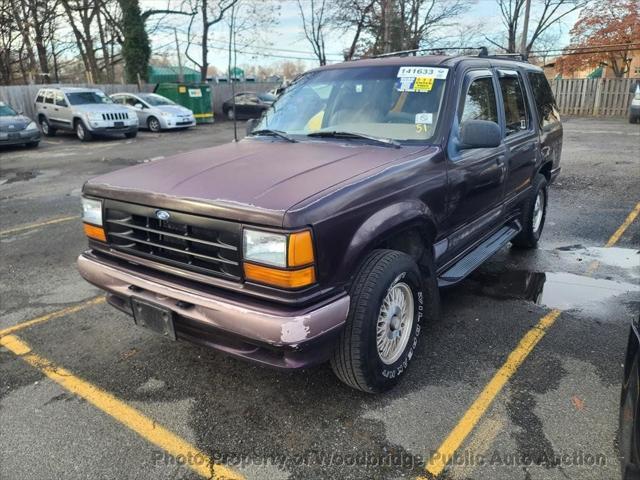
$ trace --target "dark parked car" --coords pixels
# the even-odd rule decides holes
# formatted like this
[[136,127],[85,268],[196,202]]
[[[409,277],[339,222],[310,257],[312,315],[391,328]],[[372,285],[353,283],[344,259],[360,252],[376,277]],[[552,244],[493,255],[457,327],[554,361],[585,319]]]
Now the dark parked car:
[[224,102],[222,109],[224,114],[228,119],[232,120],[233,118],[242,119],[258,118],[272,105],[276,98],[273,94],[267,92],[261,93],[243,92],[235,94],[235,114],[233,107],[233,98]]
[[28,147],[37,147],[40,141],[40,132],[36,123],[29,118],[17,112],[8,105],[0,101],[0,146],[9,145],[25,145]]
[[194,341],[255,362],[285,368],[299,368],[330,360],[335,374],[348,385],[372,393],[390,388],[403,376],[416,351],[422,324],[438,317],[439,287],[456,284],[504,245],[535,248],[543,229],[549,197],[548,188],[560,171],[562,128],[551,90],[541,69],[524,62],[488,57],[402,56],[337,63],[307,72],[285,90],[246,139],[110,173],[86,182],[83,188],[84,227],[90,246],[77,260],[83,278],[107,291],[109,303],[133,316],[134,321],[168,337]]
[[637,318],[632,324],[629,335],[624,366],[624,377],[621,395],[619,441],[619,446],[621,457],[622,476],[623,480],[640,480],[640,379],[639,375],[640,351],[640,343],[639,322]]

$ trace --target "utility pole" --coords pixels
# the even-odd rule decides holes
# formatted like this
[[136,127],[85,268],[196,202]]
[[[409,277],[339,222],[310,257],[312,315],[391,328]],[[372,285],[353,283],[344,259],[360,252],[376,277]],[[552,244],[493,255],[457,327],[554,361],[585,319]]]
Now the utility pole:
[[174,28],[174,34],[176,46],[176,50],[178,59],[179,71],[179,76],[178,78],[180,83],[184,82],[184,75],[183,68],[180,51],[180,46],[179,42],[176,28]]
[[[235,3],[231,8],[230,28],[229,37],[229,48],[228,71],[228,79],[231,83],[232,97],[232,106],[234,129],[234,140],[238,142],[237,130],[235,94],[235,82],[232,73],[232,58],[235,65],[235,38],[234,27],[235,7]],[[233,74],[235,74],[236,69],[234,64]]]
[[526,59],[528,57],[527,52],[527,41],[529,20],[530,14],[531,0],[526,0],[525,7],[525,12],[523,28],[520,51],[521,55]]

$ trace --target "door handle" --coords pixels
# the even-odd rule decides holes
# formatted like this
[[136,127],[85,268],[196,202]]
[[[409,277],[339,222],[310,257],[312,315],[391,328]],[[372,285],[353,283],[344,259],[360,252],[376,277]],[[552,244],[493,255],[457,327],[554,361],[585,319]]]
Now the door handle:
[[499,155],[496,159],[496,163],[500,170],[500,182],[502,182],[505,180],[507,168],[506,169],[505,158],[503,155]]

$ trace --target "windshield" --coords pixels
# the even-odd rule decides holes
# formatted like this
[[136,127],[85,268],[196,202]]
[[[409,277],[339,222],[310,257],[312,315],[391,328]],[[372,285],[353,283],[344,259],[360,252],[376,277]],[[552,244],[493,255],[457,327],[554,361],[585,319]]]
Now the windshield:
[[322,70],[306,74],[289,87],[265,114],[255,130],[266,129],[277,130],[292,135],[302,135],[322,131],[350,132],[402,141],[428,141],[433,135],[438,118],[448,72],[446,68],[414,66],[408,62],[407,66],[356,67]]
[[152,106],[158,106],[175,105],[175,103],[168,99],[159,95],[155,94],[142,94],[138,96]]
[[275,101],[277,97],[275,95],[268,93],[259,93],[258,96],[259,99],[265,102],[273,102]]
[[6,105],[2,104],[0,104],[0,116],[16,116],[17,114],[12,108]]
[[70,104],[74,105],[95,104],[99,104],[114,103],[111,99],[102,92],[90,91],[84,92],[67,93],[67,98]]

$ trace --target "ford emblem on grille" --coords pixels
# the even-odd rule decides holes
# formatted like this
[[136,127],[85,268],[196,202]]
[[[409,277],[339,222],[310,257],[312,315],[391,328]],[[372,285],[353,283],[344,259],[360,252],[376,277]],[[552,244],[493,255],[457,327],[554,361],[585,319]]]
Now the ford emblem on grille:
[[171,216],[170,213],[164,210],[157,210],[155,213],[157,218],[164,221],[168,220],[170,217]]

